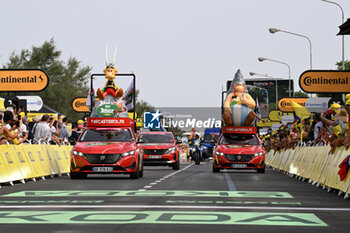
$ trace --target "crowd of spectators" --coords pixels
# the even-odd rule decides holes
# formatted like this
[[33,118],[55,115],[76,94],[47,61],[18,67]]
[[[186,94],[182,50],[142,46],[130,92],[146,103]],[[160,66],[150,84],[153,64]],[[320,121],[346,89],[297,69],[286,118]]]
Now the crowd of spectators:
[[61,145],[66,144],[75,144],[84,128],[84,121],[80,119],[77,123],[73,122],[70,130],[68,124],[70,123],[68,118],[64,114],[59,114],[57,120],[52,116],[45,114],[41,116],[36,116],[30,121],[29,117],[22,111],[22,108],[18,108],[12,103],[4,112],[0,112],[0,144],[13,144],[18,145],[23,143],[40,144],[44,143]]
[[262,137],[266,151],[273,150],[278,151],[282,149],[295,149],[295,147],[302,144],[307,145],[313,145],[317,146],[330,145],[331,149],[328,153],[334,153],[336,148],[341,146],[345,146],[346,150],[350,147],[350,129],[349,125],[350,121],[350,94],[346,95],[345,107],[337,103],[333,103],[326,112],[316,113],[310,117],[301,121],[302,120],[296,120],[295,122],[282,125],[277,131],[273,132],[270,129],[267,134]]

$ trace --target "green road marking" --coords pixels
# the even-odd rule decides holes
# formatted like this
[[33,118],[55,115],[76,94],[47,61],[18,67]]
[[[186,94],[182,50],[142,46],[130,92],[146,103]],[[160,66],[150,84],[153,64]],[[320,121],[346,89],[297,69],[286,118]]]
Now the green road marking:
[[133,197],[142,196],[140,197],[150,196],[183,197],[231,197],[254,198],[294,198],[289,193],[285,192],[278,192],[256,191],[207,191],[185,190],[177,190],[173,191],[167,190],[155,190],[139,191],[129,190],[125,191],[105,190],[64,190],[62,191],[55,190],[51,191],[24,191],[3,195],[1,197],[68,197],[77,196],[81,197],[86,196],[90,197],[95,196],[113,197],[120,196],[118,197],[124,196]]
[[279,202],[259,201],[209,201],[191,200],[167,200],[166,203],[173,204],[234,204],[249,205],[253,204],[258,205],[301,205],[301,202]]
[[0,211],[0,224],[87,224],[138,224],[142,223],[147,224],[214,224],[241,225],[296,226],[329,226],[314,214],[306,213],[273,213],[251,212],[191,212],[169,211],[110,211],[106,212],[100,211]]
[[0,199],[0,204],[93,204],[102,203],[105,201],[103,200],[20,200],[22,201],[11,200],[1,201]]

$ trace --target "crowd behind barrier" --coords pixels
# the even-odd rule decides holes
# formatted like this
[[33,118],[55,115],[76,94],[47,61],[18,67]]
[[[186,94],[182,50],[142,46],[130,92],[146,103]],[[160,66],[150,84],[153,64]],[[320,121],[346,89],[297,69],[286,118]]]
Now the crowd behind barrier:
[[32,121],[30,121],[28,116],[26,116],[21,107],[14,104],[11,104],[4,112],[0,112],[0,144],[13,144],[18,145],[24,143],[40,144],[41,141],[46,141],[50,144],[55,144],[59,145],[64,144],[73,144],[76,142],[84,128],[85,121],[80,120],[76,123],[72,123],[72,128],[68,128],[69,120],[64,114],[59,114],[57,120],[52,116],[45,114],[39,117],[39,116],[34,117]]
[[337,147],[345,146],[347,150],[350,146],[350,129],[349,125],[350,121],[350,94],[346,95],[346,99],[344,108],[339,104],[335,103],[331,105],[330,109],[325,112],[317,113],[312,116],[304,107],[298,110],[303,110],[307,113],[303,115],[301,114],[295,114],[295,122],[286,124],[281,126],[280,129],[274,132],[270,132],[262,138],[265,143],[266,151],[273,150],[278,151],[282,149],[289,149],[296,148],[297,144],[304,143],[308,145],[330,145],[329,153],[334,153]]

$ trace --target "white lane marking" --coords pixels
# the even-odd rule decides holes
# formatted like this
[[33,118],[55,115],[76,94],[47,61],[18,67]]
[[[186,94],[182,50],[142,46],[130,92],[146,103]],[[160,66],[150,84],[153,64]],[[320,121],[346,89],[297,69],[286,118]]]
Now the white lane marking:
[[140,189],[137,191],[146,191],[148,189]]
[[43,208],[88,208],[86,209],[93,208],[107,208],[105,209],[111,208],[134,209],[140,209],[138,208],[147,209],[224,209],[233,210],[238,209],[259,210],[280,210],[284,211],[288,210],[299,211],[349,211],[350,213],[350,208],[333,208],[311,207],[269,207],[253,206],[249,207],[245,206],[190,206],[168,205],[31,205],[4,205],[0,207],[0,209],[20,209]]
[[176,171],[165,176],[154,182],[152,182],[148,185],[143,187],[143,189],[138,191],[146,191],[146,189],[152,188],[152,186],[157,184],[158,183],[163,181],[170,177],[175,175],[187,169],[194,164],[189,164],[189,165],[180,170]]

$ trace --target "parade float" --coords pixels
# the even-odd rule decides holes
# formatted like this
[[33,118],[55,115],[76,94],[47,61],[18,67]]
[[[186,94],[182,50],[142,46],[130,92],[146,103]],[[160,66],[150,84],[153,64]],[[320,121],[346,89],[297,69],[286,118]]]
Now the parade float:
[[[92,75],[91,82],[91,90],[93,90],[93,81],[94,77],[103,76],[107,79],[105,87],[97,90],[97,95],[98,99],[95,99],[93,91],[90,94],[91,113],[86,122],[86,127],[72,150],[71,157],[70,175],[72,179],[78,179],[85,178],[90,174],[129,174],[130,178],[137,179],[143,176],[143,152],[140,148],[138,139],[135,134],[135,120],[128,117],[128,110],[125,104],[125,98],[123,98],[123,90],[117,86],[115,80],[118,75],[118,71],[115,67],[115,53],[113,63],[108,63],[107,54],[106,50],[106,67],[103,74]],[[133,76],[133,90],[135,90],[135,74],[124,74],[124,76]],[[133,111],[133,119],[135,115]]]

